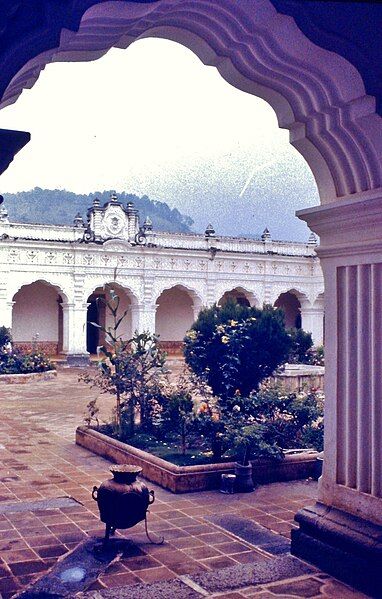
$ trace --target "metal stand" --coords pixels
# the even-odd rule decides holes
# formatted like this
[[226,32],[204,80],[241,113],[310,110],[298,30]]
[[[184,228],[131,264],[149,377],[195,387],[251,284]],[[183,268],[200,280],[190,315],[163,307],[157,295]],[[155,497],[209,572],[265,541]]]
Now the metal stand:
[[155,535],[157,536],[159,540],[155,540],[151,537],[149,532],[148,529],[147,514],[146,512],[145,523],[145,532],[148,539],[151,543],[156,545],[160,545],[164,543],[164,536],[160,537],[159,535]]

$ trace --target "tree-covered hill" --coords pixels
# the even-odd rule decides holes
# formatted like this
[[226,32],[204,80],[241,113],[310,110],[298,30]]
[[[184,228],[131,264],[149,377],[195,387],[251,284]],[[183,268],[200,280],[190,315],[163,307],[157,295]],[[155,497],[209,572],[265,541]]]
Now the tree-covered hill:
[[[4,206],[8,211],[11,222],[51,224],[72,224],[75,216],[79,212],[86,223],[86,211],[92,205],[93,199],[97,197],[102,205],[110,199],[111,191],[96,192],[87,194],[77,194],[64,190],[49,190],[36,187],[32,190],[15,193],[4,193]],[[147,215],[151,218],[155,230],[171,232],[190,232],[193,220],[189,217],[180,213],[176,208],[172,209],[164,202],[152,200],[147,196],[140,197],[136,195],[117,191],[118,200],[125,204],[131,200],[140,213],[141,222]]]

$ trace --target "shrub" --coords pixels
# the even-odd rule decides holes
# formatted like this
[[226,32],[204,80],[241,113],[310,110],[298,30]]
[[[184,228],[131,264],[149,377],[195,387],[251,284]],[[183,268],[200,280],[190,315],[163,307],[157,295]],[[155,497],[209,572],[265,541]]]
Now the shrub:
[[201,311],[196,321],[186,335],[184,353],[186,362],[196,375],[204,379],[212,389],[214,394],[222,398],[232,397],[237,392],[244,396],[257,389],[261,381],[272,374],[275,369],[286,361],[291,345],[290,337],[285,329],[283,311],[266,305],[262,310],[252,307],[242,306],[234,302],[227,302],[224,307],[214,306]]
[[[116,400],[115,411],[116,432],[119,437],[133,437],[135,430],[135,417],[137,408],[140,421],[140,428],[146,432],[152,427],[153,421],[158,410],[161,393],[161,375],[165,373],[164,366],[167,354],[160,349],[158,336],[147,332],[139,333],[135,332],[131,339],[125,340],[118,334],[118,330],[127,314],[127,310],[120,316],[119,311],[120,299],[112,287],[108,286],[111,300],[107,301],[102,298],[98,299],[104,303],[113,320],[113,326],[106,328],[96,323],[89,323],[105,332],[105,344],[99,348],[100,358],[96,374],[88,371],[79,379],[92,386],[98,387],[102,393],[108,393],[114,395]],[[95,403],[88,403],[88,416],[85,421],[94,420]]]
[[216,461],[232,456],[244,463],[251,457],[281,458],[283,449],[312,447],[321,452],[323,444],[323,395],[315,391],[288,393],[277,385],[263,384],[259,390],[247,397],[237,395],[222,402],[220,400],[204,401],[199,410],[195,424],[200,434]]
[[292,343],[288,358],[288,362],[293,363],[297,363],[310,364],[310,351],[313,345],[313,342],[311,333],[306,332],[302,329],[291,328],[287,331],[290,335]]
[[23,374],[39,372],[43,372],[54,369],[54,367],[47,356],[43,352],[33,351],[24,353],[16,349],[9,350],[2,348],[0,351],[0,374]]
[[12,342],[12,337],[10,329],[4,326],[0,326],[0,349]]
[[279,385],[264,384],[260,390],[252,396],[252,414],[258,422],[265,423],[268,431],[266,437],[269,441],[276,442],[281,448],[288,449],[313,447],[319,450],[323,443],[323,419],[324,397],[322,393],[313,390],[294,392],[285,392]]
[[322,345],[315,348],[311,348],[308,352],[308,363],[313,365],[324,366],[325,364],[324,345],[323,347]]

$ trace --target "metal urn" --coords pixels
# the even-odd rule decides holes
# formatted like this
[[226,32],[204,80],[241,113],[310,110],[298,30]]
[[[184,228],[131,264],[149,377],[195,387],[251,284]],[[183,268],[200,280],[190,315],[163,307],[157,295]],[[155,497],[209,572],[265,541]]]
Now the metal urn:
[[92,496],[95,501],[97,501],[100,514],[100,520],[106,524],[105,536],[103,542],[104,546],[108,543],[110,535],[114,534],[116,529],[126,529],[131,527],[144,520],[146,525],[146,534],[151,542],[156,542],[150,536],[147,529],[147,513],[149,506],[153,503],[155,499],[153,490],[149,490],[144,483],[136,480],[137,476],[142,472],[142,468],[134,465],[125,464],[112,466],[110,469],[114,477],[104,482],[99,487],[93,486]]

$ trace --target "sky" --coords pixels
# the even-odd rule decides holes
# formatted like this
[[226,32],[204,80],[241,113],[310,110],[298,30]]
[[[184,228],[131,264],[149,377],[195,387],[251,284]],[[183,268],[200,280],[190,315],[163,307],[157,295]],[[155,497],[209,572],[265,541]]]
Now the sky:
[[55,63],[47,66],[32,89],[24,91],[15,104],[0,111],[0,128],[31,131],[31,140],[0,178],[1,193],[23,191],[37,187],[85,193],[110,189],[143,195],[165,202],[194,218],[194,230],[202,232],[210,221],[219,235],[260,234],[267,225],[274,239],[307,240],[309,232],[305,224],[294,217],[295,210],[319,204],[318,191],[312,174],[305,160],[288,142],[288,132],[278,128],[275,113],[267,103],[228,84],[213,67],[205,67],[192,52],[179,44],[161,39],[144,39],[135,42],[125,50],[113,49],[98,61],[82,63]]

